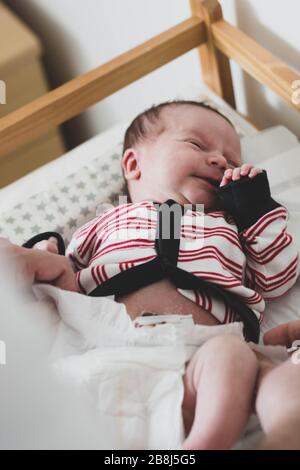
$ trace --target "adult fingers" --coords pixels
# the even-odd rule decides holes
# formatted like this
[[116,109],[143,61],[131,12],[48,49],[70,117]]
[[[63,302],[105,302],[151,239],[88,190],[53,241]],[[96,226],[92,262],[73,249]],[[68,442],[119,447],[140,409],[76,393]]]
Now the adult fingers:
[[266,332],[263,338],[265,345],[284,345],[290,347],[295,340],[300,340],[300,320],[296,320],[278,326]]

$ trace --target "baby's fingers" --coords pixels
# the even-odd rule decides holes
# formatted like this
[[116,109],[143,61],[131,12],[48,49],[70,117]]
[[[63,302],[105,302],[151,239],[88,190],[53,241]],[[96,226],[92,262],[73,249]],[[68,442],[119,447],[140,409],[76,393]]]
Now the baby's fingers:
[[241,166],[241,173],[240,171],[241,176],[245,176],[249,175],[249,174],[254,167],[253,166],[253,165],[246,163]]
[[220,182],[220,187],[221,187],[229,183],[232,179],[232,171],[234,170],[230,169],[227,169],[224,173],[221,183]]
[[258,168],[252,168],[248,176],[251,178],[255,177],[256,176],[260,173],[262,173],[262,169]]
[[232,180],[235,181],[240,179],[241,173],[241,167],[236,167],[238,168],[234,168],[232,174]]

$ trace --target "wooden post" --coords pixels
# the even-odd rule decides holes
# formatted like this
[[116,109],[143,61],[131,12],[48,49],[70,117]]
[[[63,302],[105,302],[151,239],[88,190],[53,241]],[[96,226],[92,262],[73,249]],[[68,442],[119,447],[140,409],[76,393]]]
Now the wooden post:
[[214,22],[223,19],[222,8],[217,0],[190,0],[192,15],[204,20],[206,28],[207,40],[204,44],[198,47],[199,57],[201,64],[203,80],[213,91],[221,97],[234,108],[236,108],[230,65],[229,59],[216,48],[213,37],[211,27]]

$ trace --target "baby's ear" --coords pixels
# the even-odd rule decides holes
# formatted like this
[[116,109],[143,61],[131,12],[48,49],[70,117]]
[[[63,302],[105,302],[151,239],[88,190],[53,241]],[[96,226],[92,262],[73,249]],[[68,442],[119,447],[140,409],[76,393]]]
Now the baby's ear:
[[141,178],[140,177],[141,173],[137,151],[134,149],[130,148],[125,151],[123,155],[121,165],[122,163],[122,168],[124,173],[124,177],[128,180],[132,180]]

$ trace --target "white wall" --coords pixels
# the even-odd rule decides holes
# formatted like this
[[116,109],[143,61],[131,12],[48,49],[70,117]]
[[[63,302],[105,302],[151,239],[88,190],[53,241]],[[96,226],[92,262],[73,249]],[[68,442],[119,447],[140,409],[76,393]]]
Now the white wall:
[[[7,4],[13,8],[36,32],[42,40],[45,48],[45,63],[51,86],[56,86],[109,60],[190,16],[189,0],[50,0],[7,0]],[[66,126],[67,135],[72,146],[121,120],[131,117],[150,105],[158,101],[159,94],[174,93],[186,83],[196,85],[201,80],[198,59],[196,51],[191,52],[156,71],[101,102]],[[300,61],[300,30],[299,26],[300,4],[297,0],[235,0],[221,0],[225,18],[255,38],[290,65],[297,67]],[[238,106],[241,111],[246,112],[262,128],[282,123],[300,136],[299,116],[271,94],[242,74],[234,67],[234,80],[236,85]]]
[[[236,0],[236,23],[240,29],[252,37],[271,52],[296,70],[300,71],[300,30],[299,26],[300,12],[300,2],[296,0]],[[252,119],[262,128],[278,124],[283,124],[300,137],[300,117],[298,113],[287,105],[272,92],[267,91],[264,87],[259,85],[252,78],[242,73],[243,80],[238,82],[239,97],[244,104],[244,108]],[[241,74],[235,74],[235,79],[241,76]]]

